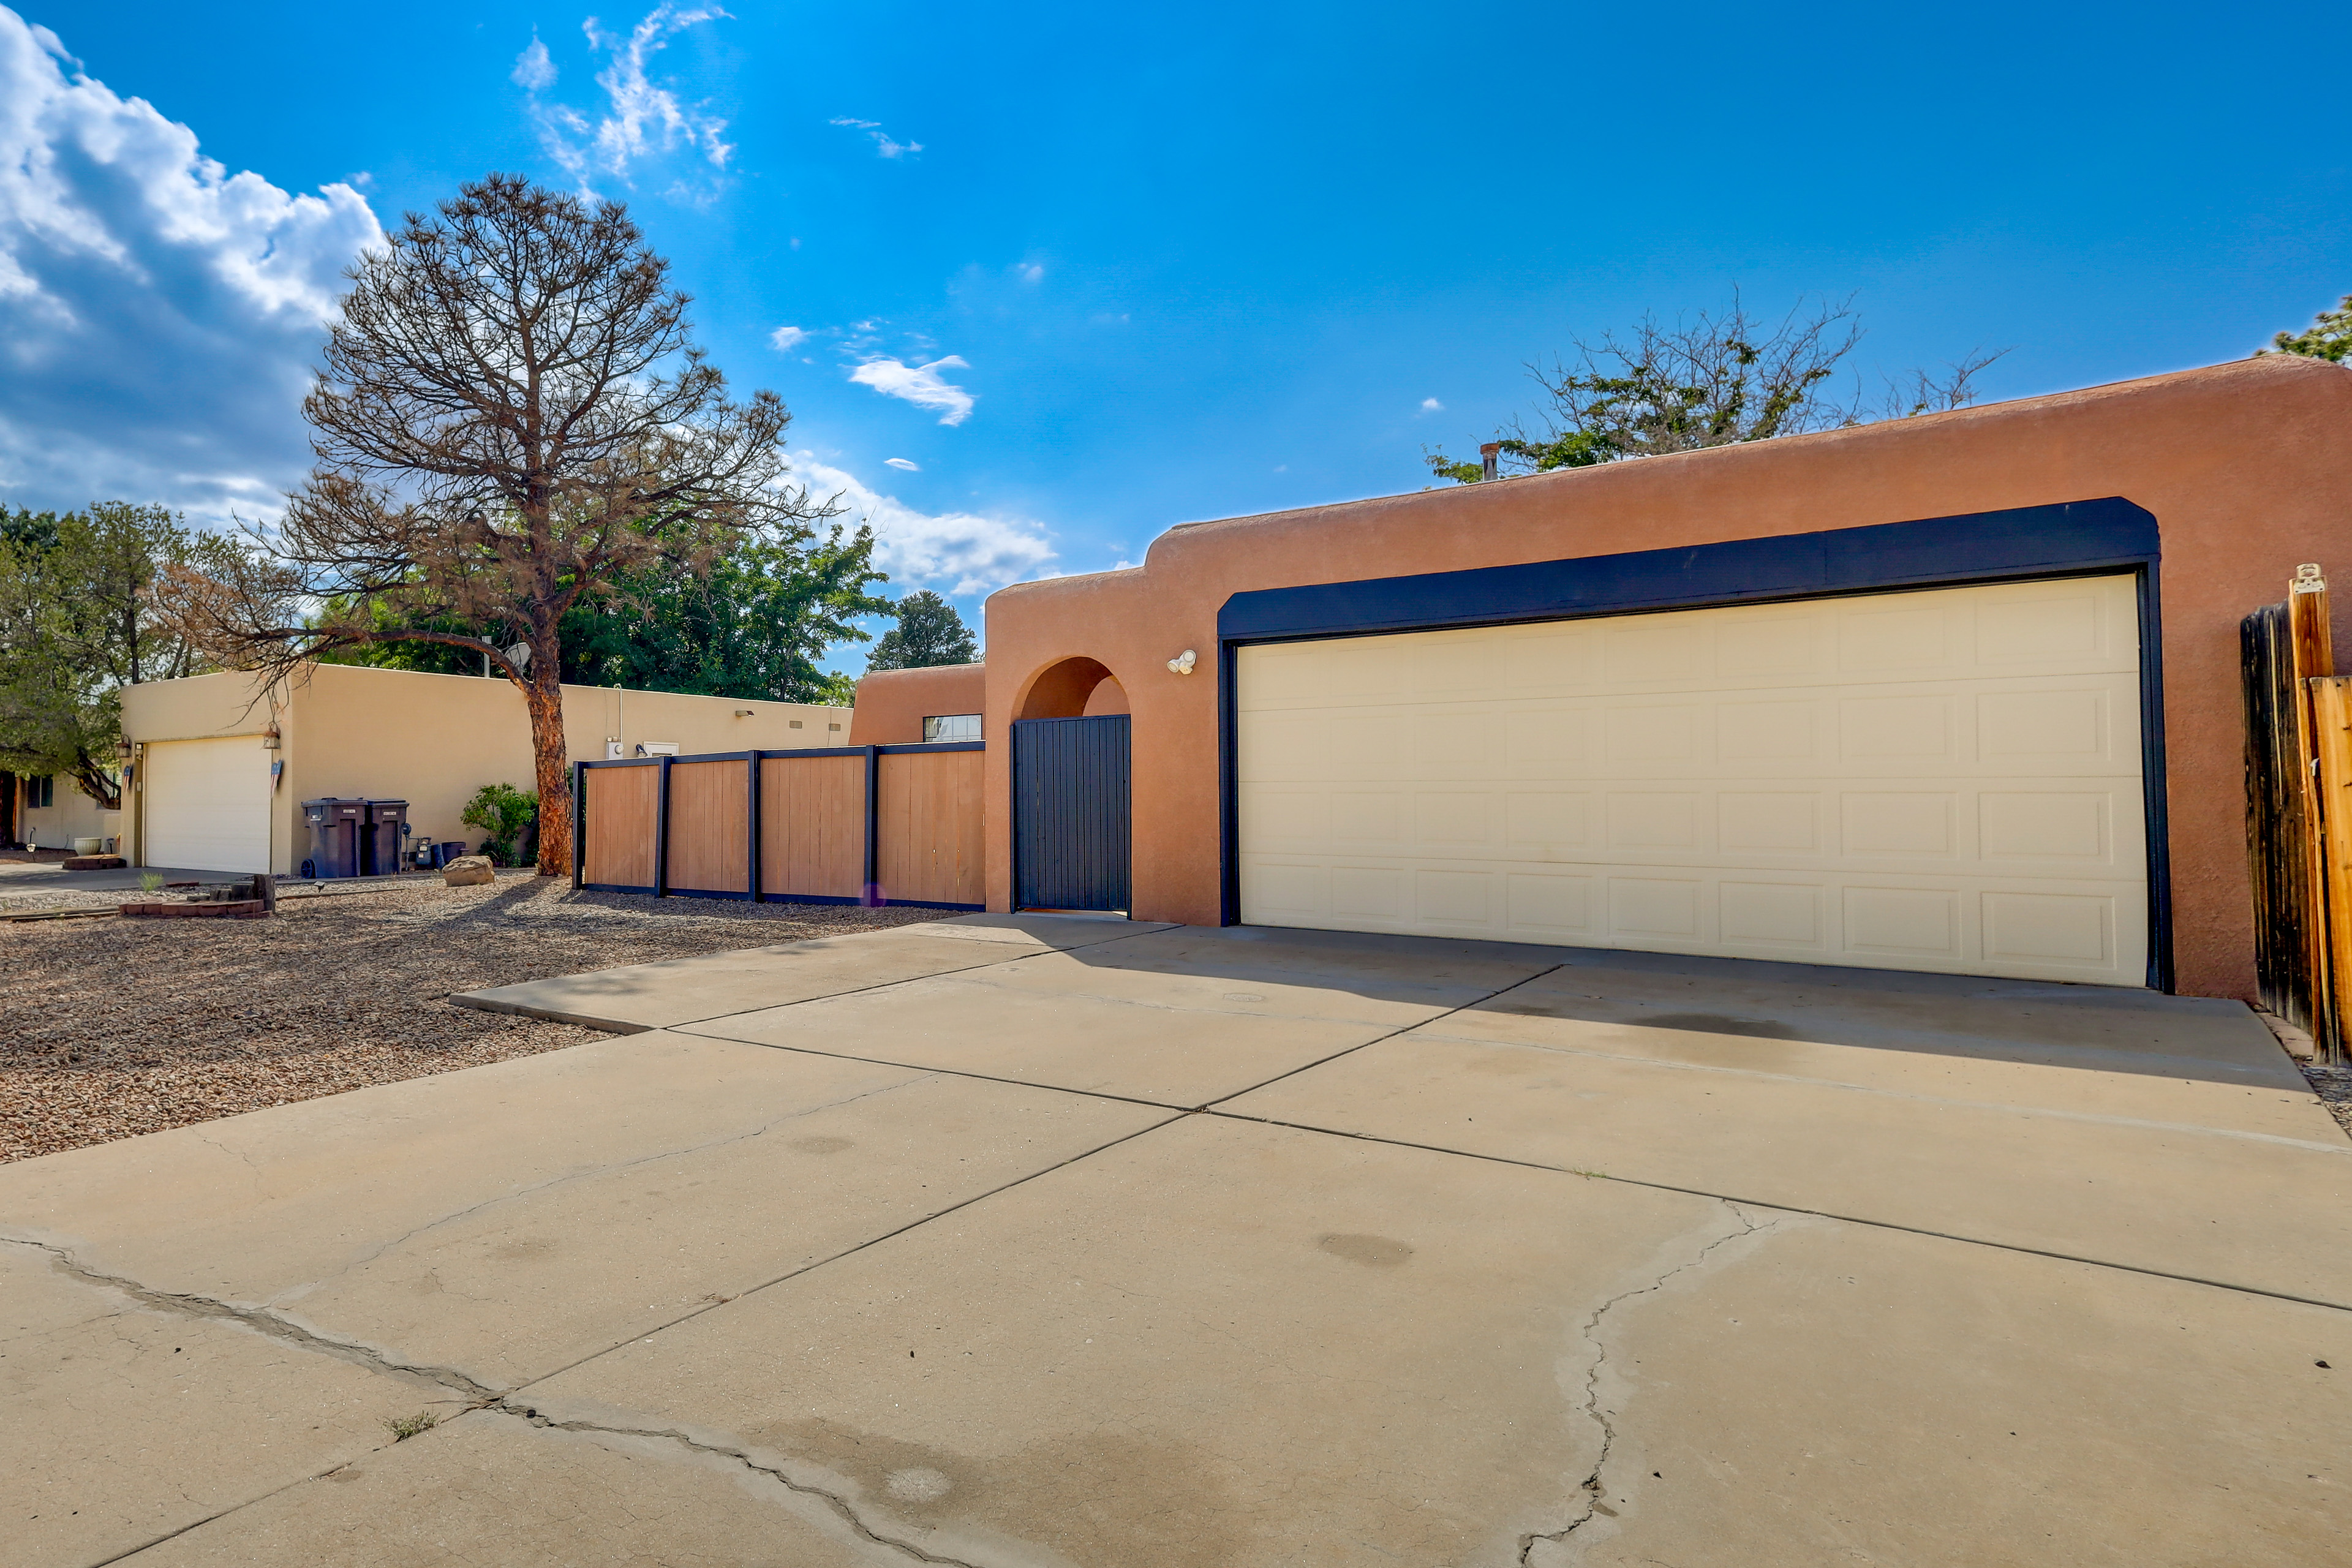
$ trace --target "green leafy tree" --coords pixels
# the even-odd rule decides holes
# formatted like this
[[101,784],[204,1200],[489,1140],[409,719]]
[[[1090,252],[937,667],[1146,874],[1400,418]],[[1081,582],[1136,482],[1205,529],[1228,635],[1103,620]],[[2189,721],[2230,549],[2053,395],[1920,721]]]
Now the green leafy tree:
[[115,752],[121,737],[120,691],[125,685],[190,675],[211,668],[198,649],[153,607],[150,591],[167,567],[215,565],[237,553],[233,544],[216,536],[192,532],[169,510],[115,501],[62,514],[18,510],[0,515],[0,766],[25,775],[64,774],[106,810],[121,808]]
[[898,624],[878,640],[867,661],[868,672],[974,663],[981,657],[977,642],[952,605],[935,592],[923,589],[908,595],[895,606]]
[[2346,296],[2338,307],[2317,314],[2313,326],[2299,333],[2278,332],[2274,337],[2272,347],[2257,353],[2288,353],[2343,363],[2352,348],[2352,295]]
[[479,852],[488,856],[496,866],[520,865],[524,837],[535,828],[538,817],[539,795],[503,783],[483,786],[460,814],[463,824],[479,828],[487,836]]
[[565,679],[572,682],[779,701],[848,703],[855,683],[822,668],[816,661],[832,644],[866,638],[851,617],[892,614],[892,603],[867,591],[887,577],[872,566],[873,537],[863,526],[846,536],[837,525],[820,537],[805,528],[794,537],[751,545],[713,563],[707,574],[659,574],[621,581],[611,602],[573,610],[562,627]]
[[[1809,314],[1801,304],[1776,327],[1748,316],[1736,296],[1729,310],[1669,328],[1648,317],[1624,335],[1610,332],[1596,342],[1577,342],[1578,359],[1528,367],[1545,396],[1532,418],[1516,418],[1496,434],[1499,474],[1540,472],[1766,439],[1962,406],[1973,400],[1972,378],[2000,356],[1975,353],[1937,374],[1917,370],[1901,383],[1889,381],[1876,408],[1867,407],[1860,393],[1841,400],[1830,385],[1864,335],[1850,301],[1825,301]],[[1472,484],[1484,479],[1483,466],[1425,450],[1423,459],[1435,477]]]
[[[780,539],[752,542],[698,574],[661,565],[614,579],[598,602],[574,605],[559,625],[563,682],[782,701],[849,703],[855,682],[820,668],[816,661],[834,643],[867,639],[850,617],[893,613],[893,604],[866,591],[887,577],[872,566],[873,537],[864,527],[846,536],[837,525],[823,535],[803,527]],[[485,657],[446,642],[394,638],[322,653],[320,660],[456,675],[482,675]],[[477,636],[473,627],[445,620],[432,629]]]

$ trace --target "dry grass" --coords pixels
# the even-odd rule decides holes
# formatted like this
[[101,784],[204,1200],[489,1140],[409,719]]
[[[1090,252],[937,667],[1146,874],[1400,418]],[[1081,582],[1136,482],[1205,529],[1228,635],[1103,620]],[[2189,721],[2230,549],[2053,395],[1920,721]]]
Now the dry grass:
[[448,889],[431,879],[281,903],[279,919],[262,921],[82,920],[5,925],[8,963],[0,969],[0,1162],[44,1154],[299,1100],[544,1051],[602,1037],[586,1028],[448,1006],[448,994],[572,973],[935,920],[938,911],[741,903],[572,892],[568,882],[516,871],[488,886]]

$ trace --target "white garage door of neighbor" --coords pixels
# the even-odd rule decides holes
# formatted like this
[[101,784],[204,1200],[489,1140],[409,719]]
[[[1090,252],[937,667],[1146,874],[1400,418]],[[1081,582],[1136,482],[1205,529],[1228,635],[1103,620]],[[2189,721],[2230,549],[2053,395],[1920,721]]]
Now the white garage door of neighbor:
[[2129,985],[2146,984],[2147,921],[2136,583],[2121,576],[2014,584],[1483,628],[1244,647],[1236,665],[1239,914],[1244,923],[1468,937]]
[[164,868],[250,873],[269,870],[271,782],[269,766],[272,755],[257,734],[237,737],[152,742],[143,749],[141,786],[145,826],[144,860],[150,865]]

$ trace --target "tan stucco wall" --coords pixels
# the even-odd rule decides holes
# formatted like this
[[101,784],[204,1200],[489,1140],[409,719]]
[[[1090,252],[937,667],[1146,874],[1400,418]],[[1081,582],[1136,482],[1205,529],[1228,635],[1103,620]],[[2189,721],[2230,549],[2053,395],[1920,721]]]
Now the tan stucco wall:
[[[2160,531],[2168,783],[2177,986],[2189,994],[2252,996],[2254,972],[2244,842],[2238,623],[2254,606],[2279,601],[2297,563],[2317,561],[2338,572],[2336,643],[2352,649],[2352,368],[2282,356],[1862,428],[1175,529],[1155,541],[1141,569],[1013,585],[986,604],[989,734],[1001,737],[1039,679],[1065,658],[1097,659],[1122,685],[1133,715],[1134,915],[1209,924],[1220,919],[1216,614],[1229,595],[1246,590],[1611,554],[2120,496],[2153,512]],[[990,907],[1009,907],[1011,812],[989,811]],[[1009,747],[989,749],[990,800],[1009,802]],[[1165,664],[1190,647],[1200,655],[1193,675],[1172,675]]]
[[[300,802],[328,796],[406,799],[417,836],[479,841],[481,834],[459,820],[465,804],[486,784],[503,783],[530,790],[533,773],[528,719],[520,693],[507,680],[323,664],[256,700],[250,677],[223,674],[132,687],[124,692],[124,731],[138,742],[263,732],[276,720],[285,769],[272,804],[272,868],[289,874],[309,850]],[[848,709],[567,685],[562,693],[570,759],[602,760],[612,737],[632,751],[640,742],[675,742],[683,752],[790,749],[845,744],[853,719]]]
[[96,801],[81,792],[69,774],[57,774],[53,790],[54,805],[45,808],[23,808],[20,795],[16,828],[18,838],[44,848],[70,848],[73,838],[89,837],[110,837],[120,835],[121,814],[103,811]]
[[984,664],[968,664],[869,673],[859,679],[856,700],[856,723],[849,745],[921,743],[924,717],[982,712],[985,697]]

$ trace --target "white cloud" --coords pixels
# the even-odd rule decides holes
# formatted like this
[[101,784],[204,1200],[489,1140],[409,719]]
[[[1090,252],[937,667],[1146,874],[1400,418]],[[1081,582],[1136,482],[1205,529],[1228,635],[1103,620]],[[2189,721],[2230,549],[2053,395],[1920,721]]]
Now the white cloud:
[[1017,268],[1018,275],[1024,282],[1034,284],[1041,280],[1046,271],[1041,263],[1028,263]]
[[781,352],[789,352],[806,340],[810,335],[806,330],[793,324],[778,327],[771,335],[770,340],[772,347]]
[[945,381],[939,374],[941,367],[971,368],[960,356],[951,354],[925,364],[910,366],[893,357],[872,357],[850,370],[850,380],[923,408],[946,410],[939,423],[950,426],[961,424],[971,413],[975,398],[966,390]]
[[0,496],[9,503],[49,508],[117,497],[183,507],[203,521],[268,508],[310,461],[298,408],[346,266],[383,236],[364,197],[343,183],[299,196],[202,156],[194,132],[78,72],[68,79],[60,40],[0,7]]
[[886,466],[905,471],[913,472],[920,471],[919,465],[909,459],[894,457],[885,459]]
[[722,172],[734,148],[722,139],[727,121],[684,104],[670,87],[656,83],[647,68],[672,36],[689,26],[729,15],[716,5],[683,9],[665,2],[647,14],[625,37],[604,30],[595,17],[587,18],[583,28],[591,49],[611,54],[611,64],[594,78],[608,101],[605,111],[593,122],[575,108],[541,100],[540,94],[555,80],[556,70],[539,39],[519,58],[512,78],[531,93],[531,111],[546,152],[588,190],[593,174],[604,174],[627,181],[635,165],[683,146]]
[[1419,406],[1422,413],[1432,413],[1443,411],[1444,406],[1439,399],[1433,396],[1424,398]]
[[876,142],[878,157],[897,161],[924,150],[920,142],[898,142],[879,128],[879,122],[847,117],[835,117],[828,121],[831,125],[863,130]]
[[528,91],[534,93],[543,91],[557,80],[558,72],[542,40],[534,35],[529,47],[518,56],[510,79]]
[[926,514],[870,489],[847,471],[822,462],[809,452],[795,455],[796,477],[819,497],[837,493],[848,510],[844,521],[871,523],[877,537],[876,558],[902,593],[908,585],[930,585],[955,595],[987,593],[1013,582],[1049,574],[1045,570],[1055,553],[1042,525],[1029,520],[961,512]]

